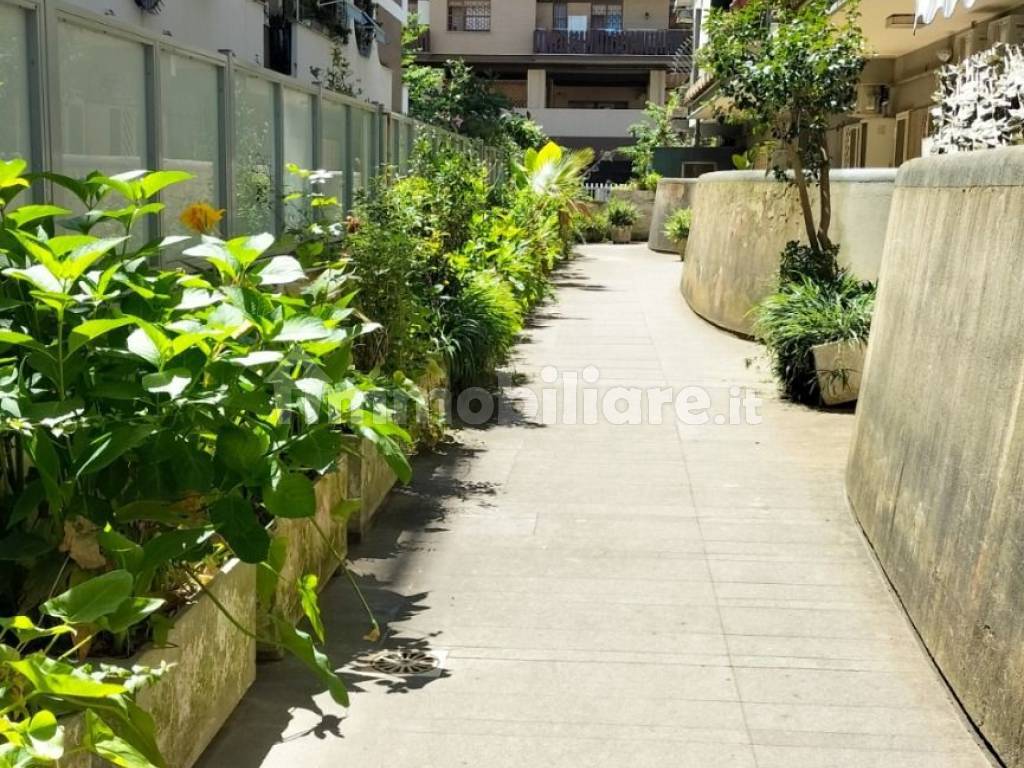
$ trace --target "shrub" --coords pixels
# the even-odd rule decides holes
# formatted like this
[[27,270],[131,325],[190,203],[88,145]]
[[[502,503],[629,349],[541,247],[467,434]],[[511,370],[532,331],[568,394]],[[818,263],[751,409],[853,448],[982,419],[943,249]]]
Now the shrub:
[[602,209],[582,212],[574,218],[574,225],[578,240],[585,243],[599,243],[606,242],[610,237],[610,225],[606,212]]
[[846,274],[840,272],[833,280],[818,280],[806,275],[782,285],[779,291],[763,300],[755,309],[755,335],[768,349],[775,373],[785,394],[794,401],[819,405],[821,397],[812,351],[816,345],[840,341],[866,342],[869,334],[876,292],[872,284],[860,282]]
[[634,179],[633,185],[637,190],[644,191],[656,191],[658,184],[662,177],[659,173],[652,171]]
[[639,217],[639,211],[635,205],[627,201],[615,198],[613,198],[608,203],[605,209],[605,214],[611,227],[615,228],[620,227],[632,227],[637,221]]
[[477,384],[488,384],[496,368],[505,362],[521,328],[521,309],[509,285],[495,273],[475,272],[467,275],[460,289],[447,300],[442,317],[442,332],[447,343],[450,378],[455,389]]
[[670,215],[666,222],[664,230],[665,235],[673,242],[679,244],[688,239],[692,223],[692,213],[691,209],[684,208],[676,211]]

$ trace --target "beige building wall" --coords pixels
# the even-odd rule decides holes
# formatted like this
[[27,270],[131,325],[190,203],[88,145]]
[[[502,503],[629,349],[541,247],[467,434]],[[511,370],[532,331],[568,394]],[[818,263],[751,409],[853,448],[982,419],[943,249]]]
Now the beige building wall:
[[663,0],[624,0],[623,5],[624,25],[625,29],[667,29],[669,25],[669,4]]
[[459,55],[529,55],[533,53],[533,37],[536,19],[536,0],[491,0],[491,32],[448,31],[448,0],[432,0],[430,7],[430,25],[431,53]]
[[568,108],[571,102],[626,102],[629,109],[642,109],[645,105],[648,91],[643,87],[617,86],[602,87],[596,86],[552,86],[550,90],[549,104],[550,108]]

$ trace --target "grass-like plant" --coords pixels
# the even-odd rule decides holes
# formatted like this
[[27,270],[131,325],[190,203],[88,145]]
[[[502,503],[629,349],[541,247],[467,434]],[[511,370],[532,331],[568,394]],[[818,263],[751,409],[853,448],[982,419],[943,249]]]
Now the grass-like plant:
[[688,239],[692,224],[692,209],[684,208],[676,211],[667,219],[664,230],[665,235],[674,243],[679,244]]
[[608,203],[605,209],[605,214],[611,227],[615,228],[620,227],[632,227],[637,221],[639,217],[639,211],[635,205],[625,200],[613,198]]

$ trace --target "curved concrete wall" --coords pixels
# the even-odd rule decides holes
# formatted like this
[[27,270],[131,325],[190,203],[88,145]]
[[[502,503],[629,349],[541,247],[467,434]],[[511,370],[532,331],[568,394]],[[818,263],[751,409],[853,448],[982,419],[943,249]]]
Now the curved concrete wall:
[[676,211],[683,208],[692,208],[694,194],[697,183],[697,179],[663,178],[658,182],[648,242],[648,247],[656,251],[674,253],[678,253],[677,244],[669,239],[664,232],[665,225],[669,217]]
[[975,723],[1009,766],[1024,766],[1024,333],[1022,246],[1024,242],[1024,147],[913,161],[901,169],[893,201],[877,306],[846,479],[851,504],[923,640]]
[[[776,288],[780,254],[788,240],[807,241],[796,189],[758,171],[732,171],[706,174],[699,178],[695,195],[693,224],[687,248],[682,291],[693,309],[714,324],[748,336],[752,331],[751,308]],[[840,260],[862,279],[874,281],[878,276],[896,171],[892,169],[837,170],[832,173],[833,205],[832,239],[841,245]]]

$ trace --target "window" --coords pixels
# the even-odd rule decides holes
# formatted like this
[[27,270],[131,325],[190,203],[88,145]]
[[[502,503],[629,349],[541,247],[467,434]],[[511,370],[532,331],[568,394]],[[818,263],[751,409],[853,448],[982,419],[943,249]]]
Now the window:
[[489,0],[448,0],[448,31],[490,31],[491,25],[491,4]]
[[598,3],[592,4],[591,11],[591,28],[596,30],[615,31],[622,31],[623,27],[623,13],[621,1],[620,2]]
[[553,29],[558,30],[566,30],[568,25],[568,5],[564,2],[555,2],[553,8]]

